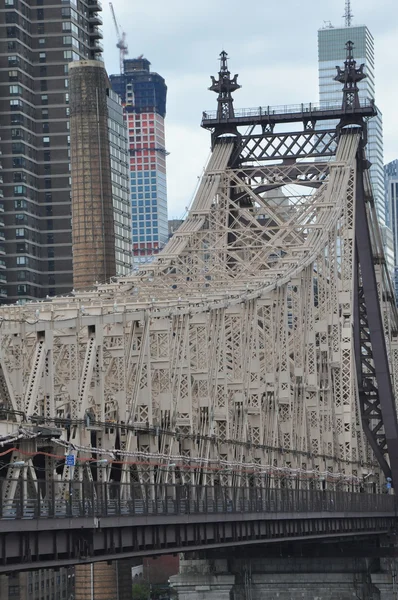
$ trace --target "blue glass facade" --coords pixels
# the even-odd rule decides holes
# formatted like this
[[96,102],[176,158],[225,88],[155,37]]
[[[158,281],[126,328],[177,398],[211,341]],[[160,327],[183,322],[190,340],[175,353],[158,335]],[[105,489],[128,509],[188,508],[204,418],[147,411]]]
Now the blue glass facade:
[[132,214],[132,242],[134,262],[146,261],[163,247],[168,237],[166,167],[166,157],[164,123],[167,89],[164,79],[156,73],[150,72],[150,62],[143,58],[124,61],[124,74],[111,76],[112,87],[122,97],[129,137],[131,206]]

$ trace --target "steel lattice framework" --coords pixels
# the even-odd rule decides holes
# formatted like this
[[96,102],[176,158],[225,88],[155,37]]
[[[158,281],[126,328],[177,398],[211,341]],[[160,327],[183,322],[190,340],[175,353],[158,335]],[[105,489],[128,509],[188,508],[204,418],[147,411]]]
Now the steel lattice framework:
[[[243,135],[222,102],[233,102],[216,81],[212,84],[222,96],[219,124],[207,123],[213,132],[213,151],[188,216],[160,255],[131,276],[80,294],[31,305],[1,308],[0,390],[3,443],[9,452],[4,499],[13,498],[20,482],[30,493],[63,494],[70,478],[81,481],[119,479],[125,483],[190,483],[204,485],[267,485],[271,476],[280,485],[320,486],[361,486],[370,473],[377,484],[380,473],[397,479],[397,427],[394,395],[398,385],[397,316],[375,213],[364,152],[366,129],[364,118],[375,113],[374,107],[345,107],[337,130],[318,131],[316,121],[330,118],[331,108],[301,119],[303,129],[287,133],[274,131],[285,115],[257,115],[249,132]],[[79,462],[72,468],[63,465],[64,453],[74,454]],[[225,62],[219,76],[229,77]],[[107,458],[108,465],[90,462]]]

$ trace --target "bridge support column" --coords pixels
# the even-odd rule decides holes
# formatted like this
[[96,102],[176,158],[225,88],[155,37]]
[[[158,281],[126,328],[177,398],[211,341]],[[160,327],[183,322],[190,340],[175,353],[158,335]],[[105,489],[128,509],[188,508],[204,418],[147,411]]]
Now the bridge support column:
[[381,572],[372,573],[371,577],[372,583],[378,591],[380,600],[396,600],[398,595],[398,561],[395,559],[381,559],[380,564],[381,568]]
[[[270,557],[246,559],[234,559],[229,561],[231,571],[236,573],[236,584],[234,588],[234,596],[235,600],[293,600],[354,600],[382,600],[371,580],[366,559],[339,558],[333,557],[283,557],[277,558]],[[390,596],[386,596],[384,600],[390,600]]]
[[125,560],[126,561],[100,562],[89,564],[75,566],[75,600],[130,600],[132,594],[131,561]]
[[169,578],[171,586],[178,592],[178,600],[229,600],[231,591],[235,581],[235,576],[228,572],[227,560],[180,560],[180,567],[179,574]]

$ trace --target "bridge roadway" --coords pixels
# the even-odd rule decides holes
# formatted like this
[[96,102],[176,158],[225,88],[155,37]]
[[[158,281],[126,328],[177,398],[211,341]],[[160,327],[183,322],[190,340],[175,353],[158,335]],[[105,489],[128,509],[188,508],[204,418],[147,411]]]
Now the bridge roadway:
[[145,486],[129,487],[129,499],[124,501],[122,485],[95,483],[79,487],[79,483],[73,482],[73,488],[66,498],[45,502],[38,499],[22,497],[0,506],[0,572],[53,567],[140,556],[299,540],[353,538],[360,536],[383,536],[395,530],[397,523],[397,499],[393,495],[311,490],[244,488],[209,488],[194,486]]

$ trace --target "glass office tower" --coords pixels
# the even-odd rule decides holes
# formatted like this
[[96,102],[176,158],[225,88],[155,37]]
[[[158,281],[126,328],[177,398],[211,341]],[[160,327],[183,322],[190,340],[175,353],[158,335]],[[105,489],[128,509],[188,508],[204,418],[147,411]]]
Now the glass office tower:
[[115,234],[115,245],[116,275],[121,276],[128,275],[132,269],[131,211],[130,192],[129,169],[128,133],[124,118],[124,114],[120,97],[109,87],[107,100],[111,171]]
[[142,57],[124,61],[124,74],[110,76],[112,87],[121,96],[125,109],[125,116],[128,126],[130,158],[133,260],[136,265],[147,261],[163,247],[168,238],[166,166],[165,131],[164,119],[166,112],[166,101],[167,89],[164,79],[158,74],[150,71],[150,62]]
[[[367,77],[358,83],[360,100],[364,101],[375,98],[375,73],[374,40],[372,35],[365,25],[337,28],[329,26],[318,31],[318,40],[319,94],[321,103],[336,105],[342,101],[342,85],[334,80],[336,73],[336,65],[342,66],[346,58],[346,43],[351,40],[354,44],[354,56],[358,66],[364,63]],[[392,277],[394,273],[394,256],[392,232],[388,226],[388,207],[385,200],[384,185],[383,156],[383,132],[382,115],[379,109],[377,116],[370,120],[368,124],[368,143],[366,149],[367,157],[371,164],[370,175],[378,220],[381,227],[381,233],[386,261]],[[329,127],[331,123],[324,123],[322,127]]]
[[[346,42],[351,40],[354,44],[354,57],[358,65],[364,64],[367,77],[358,84],[360,100],[375,99],[375,77],[374,40],[369,30],[365,25],[340,28],[329,27],[318,30],[319,89],[320,101],[327,103],[337,104],[342,101],[342,85],[334,80],[336,73],[336,65],[342,66],[346,57]],[[384,194],[383,153],[383,135],[382,116],[379,110],[377,116],[370,121],[368,127],[368,144],[366,149],[368,159],[372,164],[370,173],[375,201],[380,225],[386,225],[386,210]]]

